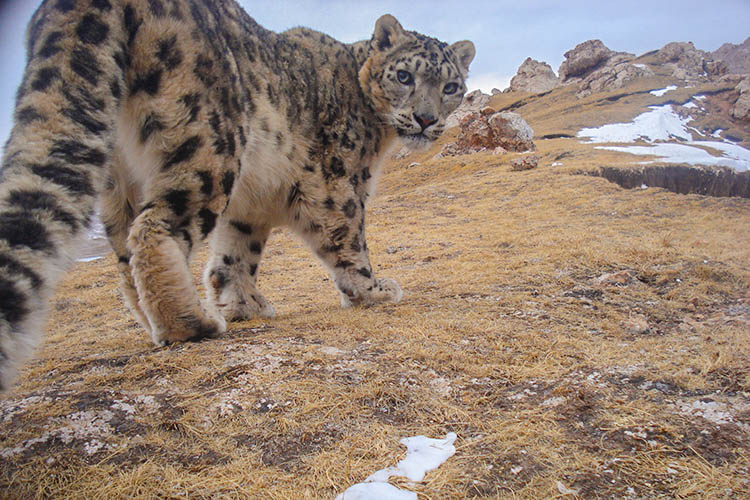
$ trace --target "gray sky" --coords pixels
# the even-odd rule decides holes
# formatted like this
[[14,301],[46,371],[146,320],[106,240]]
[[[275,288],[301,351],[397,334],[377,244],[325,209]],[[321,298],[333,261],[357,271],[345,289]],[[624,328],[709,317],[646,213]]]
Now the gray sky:
[[[478,52],[471,68],[469,89],[480,88],[488,93],[493,87],[504,89],[526,56],[547,62],[556,70],[564,58],[563,53],[585,40],[600,38],[609,49],[639,54],[659,48],[672,41],[692,41],[700,49],[714,51],[724,42],[741,43],[750,35],[750,0],[718,0],[708,3],[703,0],[511,0],[466,0],[462,2],[438,0],[333,1],[311,0],[279,0],[268,2],[241,1],[247,12],[265,27],[277,31],[300,25],[316,29],[345,42],[369,38],[376,19],[384,13],[394,14],[406,29],[419,31],[449,42],[468,39],[475,43]],[[15,90],[20,82],[25,58],[23,43],[25,25],[39,2],[32,0],[0,0],[0,146],[9,134]]]

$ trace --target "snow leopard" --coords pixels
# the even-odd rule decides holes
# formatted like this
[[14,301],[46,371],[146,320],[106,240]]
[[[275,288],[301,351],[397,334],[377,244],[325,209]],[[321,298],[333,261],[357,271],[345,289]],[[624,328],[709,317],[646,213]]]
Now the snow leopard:
[[[271,229],[284,225],[302,238],[329,271],[345,307],[401,300],[403,291],[393,279],[374,277],[365,239],[365,209],[382,164],[397,143],[422,148],[444,132],[446,117],[461,104],[475,48],[470,40],[449,44],[404,28],[391,14],[377,19],[371,39],[347,44],[312,29],[296,28],[280,33],[261,28],[234,0],[45,0],[32,17],[26,33],[27,66],[15,102],[13,128],[4,148],[0,176],[0,387],[9,388],[21,363],[39,342],[49,301],[62,274],[70,266],[98,208],[117,262],[123,299],[156,345],[217,336],[226,330],[227,321],[274,315],[274,309],[257,288],[258,267]],[[189,259],[204,241],[212,250],[203,276],[208,296],[201,298],[188,270]]]

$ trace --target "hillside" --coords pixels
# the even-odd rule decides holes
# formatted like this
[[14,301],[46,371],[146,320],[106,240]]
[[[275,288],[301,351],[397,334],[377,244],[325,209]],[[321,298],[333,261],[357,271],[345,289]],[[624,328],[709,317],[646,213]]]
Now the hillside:
[[[681,194],[650,186],[626,189],[601,177],[603,167],[633,170],[644,157],[603,149],[576,136],[582,128],[629,122],[656,104],[685,103],[698,94],[719,108],[724,90],[713,83],[652,95],[673,82],[670,76],[657,74],[614,89],[577,97],[575,87],[559,87],[545,94],[513,92],[493,96],[490,106],[520,113],[534,130],[539,167],[513,172],[511,161],[528,155],[483,153],[435,158],[459,132],[453,128],[428,151],[393,160],[386,168],[368,215],[368,238],[376,274],[397,278],[406,292],[402,303],[343,311],[325,272],[305,246],[284,231],[274,233],[259,280],[278,317],[234,323],[221,339],[155,348],[119,299],[114,256],[78,264],[56,293],[45,346],[26,367],[15,390],[0,400],[0,486],[6,498],[332,498],[406,455],[399,439],[420,435],[441,439],[454,432],[456,453],[417,484],[391,477],[391,483],[426,498],[656,498],[748,498],[750,487],[750,199]],[[203,252],[193,267],[196,281],[206,256]]]

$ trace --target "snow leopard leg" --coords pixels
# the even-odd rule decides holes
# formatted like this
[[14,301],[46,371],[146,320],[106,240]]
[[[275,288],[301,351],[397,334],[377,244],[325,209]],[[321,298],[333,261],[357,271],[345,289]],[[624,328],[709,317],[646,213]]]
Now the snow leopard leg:
[[404,294],[395,280],[388,278],[374,278],[365,237],[365,192],[358,194],[352,189],[350,192],[339,193],[327,198],[320,206],[310,205],[300,207],[301,219],[296,229],[312,248],[331,274],[341,297],[341,307],[350,307],[354,305],[368,306],[385,301],[399,302]]
[[118,260],[117,266],[120,274],[120,290],[126,304],[141,325],[151,334],[151,328],[149,322],[138,301],[138,295],[131,269],[130,262],[132,255],[127,246],[127,238],[135,216],[134,207],[138,206],[137,196],[134,189],[123,176],[125,165],[119,148],[115,148],[112,158],[111,176],[102,193],[100,208],[100,215],[105,228],[108,239]]
[[257,289],[258,268],[270,230],[268,226],[243,221],[227,216],[221,219],[211,241],[212,255],[204,273],[204,283],[210,298],[227,320],[238,320],[249,319],[257,315],[263,317],[274,317],[274,308]]
[[[183,168],[167,169],[169,174],[160,178],[156,188],[150,189],[144,197],[145,201],[129,232],[127,247],[131,251],[130,265],[134,283],[138,293],[138,304],[146,316],[154,342],[160,346],[175,341],[195,340],[218,335],[226,330],[225,320],[213,305],[200,299],[193,282],[188,263],[194,245],[207,238],[214,228],[219,215],[226,206],[228,194],[217,194],[207,197],[195,185],[201,182],[194,172],[198,164],[213,176],[234,178],[235,172],[206,148],[198,148],[188,156],[197,155],[195,163],[187,161]],[[184,145],[192,140],[188,136],[175,146],[185,151]]]

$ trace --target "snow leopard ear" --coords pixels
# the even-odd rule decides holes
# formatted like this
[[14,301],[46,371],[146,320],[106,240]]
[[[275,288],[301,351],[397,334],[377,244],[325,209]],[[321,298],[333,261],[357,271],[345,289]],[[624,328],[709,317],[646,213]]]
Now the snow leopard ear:
[[405,36],[404,30],[396,18],[389,14],[385,14],[378,19],[376,23],[372,40],[372,45],[376,50],[381,52],[389,49],[397,44],[399,39]]
[[460,67],[459,68],[465,78],[468,73],[469,66],[475,56],[475,47],[473,42],[464,40],[466,41],[460,41],[453,44],[449,47],[456,56],[458,62]]

